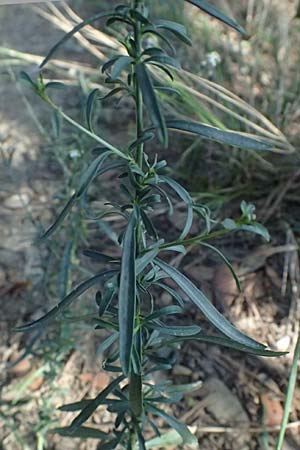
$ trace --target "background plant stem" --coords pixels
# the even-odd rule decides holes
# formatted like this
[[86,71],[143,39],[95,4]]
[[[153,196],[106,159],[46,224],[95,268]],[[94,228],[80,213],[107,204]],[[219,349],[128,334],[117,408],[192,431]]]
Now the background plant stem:
[[298,369],[298,365],[300,354],[300,333],[299,333],[294,353],[293,362],[288,385],[283,417],[276,447],[276,450],[281,450],[284,442],[284,438],[287,426],[293,400],[294,394],[297,378]]

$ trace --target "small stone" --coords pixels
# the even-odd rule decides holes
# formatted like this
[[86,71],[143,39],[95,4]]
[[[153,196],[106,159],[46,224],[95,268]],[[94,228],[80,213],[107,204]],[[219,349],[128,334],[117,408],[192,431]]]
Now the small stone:
[[182,365],[175,365],[172,372],[174,376],[191,376],[193,373],[191,369]]

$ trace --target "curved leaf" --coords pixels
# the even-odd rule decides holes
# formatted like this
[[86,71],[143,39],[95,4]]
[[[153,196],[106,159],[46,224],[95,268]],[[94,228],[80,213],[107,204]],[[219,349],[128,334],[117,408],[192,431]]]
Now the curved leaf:
[[209,244],[202,241],[200,241],[199,244],[203,246],[208,248],[218,254],[223,261],[229,269],[235,281],[237,287],[240,293],[242,291],[240,283],[238,276],[235,271],[231,263],[221,251],[215,247]]
[[256,138],[249,137],[240,133],[232,131],[225,131],[218,128],[203,124],[198,122],[182,120],[173,119],[171,120],[167,120],[166,124],[168,128],[183,132],[185,132],[198,135],[202,137],[222,143],[237,147],[251,150],[262,151],[271,151],[272,147]]
[[85,406],[81,412],[72,422],[69,428],[72,433],[76,433],[78,429],[93,413],[98,407],[106,398],[118,385],[124,378],[123,374],[117,378],[110,383],[105,389],[98,394],[96,398],[92,400]]
[[77,438],[88,439],[96,439],[101,440],[109,438],[109,434],[95,428],[87,427],[80,427],[75,431],[72,430],[71,427],[63,427],[61,428],[55,428],[50,430],[51,433],[56,433],[62,436],[67,437]]
[[116,270],[108,270],[98,274],[77,286],[74,290],[63,299],[60,303],[39,319],[35,321],[25,325],[16,328],[15,331],[20,332],[27,331],[38,327],[43,326],[51,322],[63,311],[72,304],[75,299],[81,295],[90,288],[96,284],[103,279],[111,276],[119,272]]
[[160,176],[159,179],[160,180],[165,183],[169,185],[177,194],[183,201],[187,206],[188,209],[186,222],[183,230],[180,236],[181,241],[182,240],[186,237],[190,230],[192,225],[193,219],[193,203],[192,199],[189,194],[181,185],[171,178],[170,178],[166,176]]
[[136,71],[137,80],[142,92],[144,103],[147,109],[149,115],[154,127],[158,129],[159,139],[166,148],[168,144],[168,135],[165,120],[163,115],[161,112],[155,92],[151,79],[146,67],[143,63],[137,64],[135,69]]
[[94,107],[94,104],[97,97],[98,92],[99,94],[99,89],[97,88],[92,90],[88,97],[86,105],[86,118],[88,129],[92,132],[93,132],[92,119],[92,115]]
[[218,10],[212,5],[206,1],[204,0],[185,0],[188,2],[192,4],[208,14],[216,18],[237,31],[243,34],[245,34],[246,33],[244,29],[237,23],[232,19],[228,17]]
[[47,55],[40,65],[40,68],[43,68],[61,46],[67,42],[71,37],[83,28],[88,25],[89,25],[102,18],[111,16],[112,15],[111,11],[110,13],[99,13],[83,21],[77,25],[70,31],[63,36],[63,38],[58,41],[51,49],[48,53]]
[[251,349],[258,350],[264,349],[267,347],[259,343],[242,333],[229,322],[212,304],[209,300],[185,275],[181,274],[178,270],[161,260],[157,259],[155,261],[159,268],[163,270],[167,275],[175,281],[178,285],[214,326],[231,339]]
[[43,235],[36,240],[36,244],[42,242],[47,239],[57,230],[64,220],[75,203],[76,203],[77,197],[76,193],[71,196],[71,197],[55,221],[46,231]]
[[179,433],[183,440],[183,443],[189,444],[193,444],[197,443],[197,439],[189,430],[185,425],[173,417],[172,417],[162,410],[152,405],[148,404],[147,409],[154,414],[159,416],[165,420],[171,428],[176,430]]
[[244,352],[255,355],[269,357],[277,357],[286,355],[288,352],[273,351],[266,349],[254,349],[227,338],[219,336],[207,335],[200,333],[192,337],[182,337],[174,339],[169,341],[170,344],[177,343],[183,341],[199,341],[207,343],[225,347]]

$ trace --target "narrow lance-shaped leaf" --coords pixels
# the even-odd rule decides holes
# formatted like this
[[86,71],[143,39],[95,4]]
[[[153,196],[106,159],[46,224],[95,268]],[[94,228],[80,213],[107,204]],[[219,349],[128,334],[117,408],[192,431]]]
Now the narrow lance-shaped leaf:
[[177,194],[183,201],[187,206],[188,210],[187,213],[187,217],[185,225],[180,237],[181,240],[185,238],[189,232],[192,225],[193,219],[193,203],[192,199],[189,194],[181,185],[171,178],[170,178],[166,176],[160,176],[159,179],[163,182],[169,185]]
[[35,321],[25,325],[16,328],[15,331],[20,332],[27,331],[38,327],[43,326],[51,322],[63,311],[72,304],[74,300],[84,293],[87,290],[96,284],[103,279],[112,276],[118,272],[118,270],[108,270],[98,274],[86,281],[82,283],[78,286],[60,302],[60,303],[39,319]]
[[72,422],[69,428],[72,433],[75,433],[78,428],[89,418],[98,407],[106,398],[118,385],[125,377],[121,375],[110,383],[100,394],[98,394],[96,398],[92,400],[85,406],[81,412]]
[[161,260],[156,259],[156,264],[171,278],[175,281],[178,285],[214,326],[231,339],[252,349],[263,349],[266,347],[241,332],[236,328],[215,308],[209,300],[185,275],[181,274],[178,270]]
[[64,207],[61,212],[58,216],[55,221],[46,231],[43,235],[36,240],[37,243],[44,241],[50,237],[59,227],[63,222],[66,217],[76,202],[77,198],[76,193],[75,192],[70,198],[67,203]]
[[258,151],[272,151],[272,147],[264,142],[259,140],[259,138],[253,138],[234,131],[226,131],[207,125],[198,122],[183,120],[172,119],[166,121],[167,127],[174,130],[198,135],[202,137],[222,143],[241,148]]
[[186,44],[188,45],[192,45],[192,40],[188,37],[187,32],[185,26],[179,23],[167,20],[158,20],[154,23],[157,28],[161,28],[166,30],[172,33],[178,38]]
[[110,152],[108,151],[103,153],[93,160],[86,170],[81,176],[77,190],[71,197],[55,221],[37,241],[38,243],[44,241],[54,234],[54,233],[59,227],[63,222],[66,217],[76,202],[84,193],[88,187],[95,177],[101,174],[105,172],[105,170],[101,173],[100,169],[106,158],[109,156]]
[[122,257],[120,281],[119,292],[119,321],[120,343],[120,358],[121,364],[124,374],[128,375],[130,368],[130,363],[133,343],[134,321],[135,317],[136,295],[136,269],[135,265],[136,249],[136,215],[134,211],[129,220],[127,228],[124,235],[123,244],[123,253]]
[[51,49],[48,53],[47,55],[40,65],[40,68],[43,68],[61,46],[65,44],[71,37],[83,28],[88,25],[89,25],[102,18],[108,17],[112,15],[111,11],[110,13],[99,13],[83,21],[77,25],[70,31],[63,36],[63,38],[58,41]]
[[253,349],[246,346],[223,336],[219,336],[207,335],[200,333],[192,337],[183,336],[169,341],[168,344],[172,344],[177,343],[184,341],[199,341],[207,343],[225,347],[259,356],[272,357],[277,357],[282,356],[287,354],[289,352],[282,352],[265,349]]
[[192,4],[208,14],[216,18],[227,25],[231,27],[237,31],[243,34],[245,34],[245,30],[236,22],[232,19],[225,15],[208,2],[204,0],[185,0],[188,2]]
[[209,244],[202,241],[202,243],[200,240],[200,245],[201,245],[208,248],[218,254],[223,261],[229,269],[235,281],[237,287],[240,292],[241,292],[241,287],[240,282],[238,276],[235,271],[234,268],[230,262],[226,257],[220,250],[213,246]]
[[133,61],[133,58],[128,56],[120,56],[115,62],[112,69],[111,74],[111,78],[114,80],[118,78],[122,71],[126,69]]
[[56,433],[62,436],[67,437],[77,438],[88,439],[96,439],[101,440],[106,439],[110,436],[108,434],[102,431],[95,428],[87,427],[80,427],[75,431],[74,431],[69,427],[65,427],[61,428],[55,428],[49,432],[53,433]]
[[165,420],[171,428],[176,430],[179,433],[183,440],[183,443],[190,444],[195,444],[197,441],[196,437],[193,435],[185,425],[169,415],[162,410],[152,405],[147,404],[147,409],[154,414],[159,416]]
[[88,97],[86,105],[86,119],[88,128],[92,133],[93,131],[92,116],[94,108],[95,101],[99,92],[99,89],[97,88],[92,90]]
[[160,141],[167,147],[168,143],[168,134],[166,126],[165,119],[160,109],[157,97],[153,86],[152,81],[146,67],[143,63],[137,64],[135,69],[138,83],[143,95],[143,100],[147,109],[149,115],[154,127],[158,129],[158,133]]

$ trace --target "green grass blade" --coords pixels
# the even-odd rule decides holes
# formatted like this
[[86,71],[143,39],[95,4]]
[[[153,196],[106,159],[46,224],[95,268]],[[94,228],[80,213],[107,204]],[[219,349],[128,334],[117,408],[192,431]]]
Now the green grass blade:
[[289,379],[285,404],[283,417],[276,447],[276,450],[281,450],[283,446],[286,429],[293,400],[296,385],[298,369],[298,365],[300,356],[300,331],[298,337],[295,349],[293,358],[292,367]]

